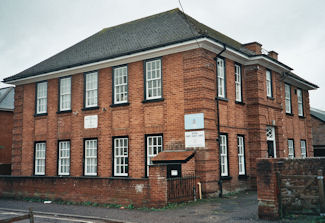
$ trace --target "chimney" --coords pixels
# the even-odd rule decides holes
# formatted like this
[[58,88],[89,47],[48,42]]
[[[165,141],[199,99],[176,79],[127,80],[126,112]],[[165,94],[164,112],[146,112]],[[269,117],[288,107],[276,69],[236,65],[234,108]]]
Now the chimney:
[[268,54],[268,56],[276,60],[278,60],[278,53],[274,51],[269,51]]
[[252,42],[244,44],[243,45],[244,47],[256,53],[257,54],[261,54],[262,52],[262,44],[261,44],[257,42]]

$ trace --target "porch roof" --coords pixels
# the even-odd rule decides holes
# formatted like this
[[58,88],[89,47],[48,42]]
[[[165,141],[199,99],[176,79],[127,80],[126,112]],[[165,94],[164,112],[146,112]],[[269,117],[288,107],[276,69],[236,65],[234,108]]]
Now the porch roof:
[[189,161],[195,155],[195,151],[177,150],[179,151],[165,151],[161,152],[156,156],[152,159],[152,161],[154,164],[171,163],[185,163]]

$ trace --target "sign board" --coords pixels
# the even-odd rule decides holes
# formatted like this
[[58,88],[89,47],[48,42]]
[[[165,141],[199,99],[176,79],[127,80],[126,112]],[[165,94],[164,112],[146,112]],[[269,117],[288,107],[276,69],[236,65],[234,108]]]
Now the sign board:
[[84,128],[86,129],[93,128],[97,128],[98,126],[98,115],[88,115],[90,116],[85,116],[84,119]]
[[187,114],[184,116],[185,130],[202,129],[204,129],[204,113],[197,113],[195,114]]
[[186,148],[201,147],[205,147],[205,136],[204,131],[192,131],[188,132],[185,132],[185,146]]
[[171,170],[171,176],[178,176],[178,171],[176,170]]

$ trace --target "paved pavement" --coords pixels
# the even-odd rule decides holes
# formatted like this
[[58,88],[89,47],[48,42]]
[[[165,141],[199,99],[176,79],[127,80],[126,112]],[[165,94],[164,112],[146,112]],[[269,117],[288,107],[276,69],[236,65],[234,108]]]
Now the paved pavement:
[[[31,207],[36,217],[36,222],[109,222],[144,223],[159,222],[190,223],[217,222],[228,223],[234,222],[238,223],[253,222],[270,222],[259,220],[257,216],[257,197],[256,192],[244,192],[235,195],[220,199],[208,199],[174,208],[157,210],[122,209],[72,205],[46,204],[39,202],[32,202],[12,200],[0,199],[0,220],[9,217],[13,217],[25,214],[21,211],[26,211]],[[282,221],[271,221],[274,222],[310,222],[298,220],[289,219]]]

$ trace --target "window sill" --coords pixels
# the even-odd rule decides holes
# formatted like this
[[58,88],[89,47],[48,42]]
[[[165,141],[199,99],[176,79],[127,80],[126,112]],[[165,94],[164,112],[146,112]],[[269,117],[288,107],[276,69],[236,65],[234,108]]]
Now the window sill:
[[230,176],[222,176],[221,179],[224,180],[231,180],[233,178]]
[[70,174],[64,174],[62,175],[58,174],[57,176],[61,178],[66,177],[70,177]]
[[34,117],[47,116],[49,114],[47,113],[43,113],[39,114],[34,114]]
[[164,101],[164,98],[160,98],[156,99],[146,99],[142,101],[142,103],[146,103],[157,102]]
[[128,102],[124,103],[116,104],[111,104],[110,107],[114,107],[127,106],[131,104]]
[[99,108],[99,106],[94,106],[96,107],[92,107],[82,108],[82,111],[94,110],[98,110]]
[[267,96],[267,99],[271,100],[275,100],[275,98],[273,97]]
[[307,117],[303,116],[297,116],[301,119],[305,119]]
[[64,111],[58,111],[56,112],[57,114],[70,113],[73,111],[71,110],[66,110]]
[[239,175],[238,178],[240,180],[246,180],[250,177],[247,175]]
[[129,176],[113,176],[109,178],[115,179],[113,178],[118,179],[129,179]]
[[294,114],[292,113],[286,113],[286,115],[290,116],[294,116]]
[[227,98],[215,97],[215,100],[224,101],[228,102],[228,99]]
[[83,175],[84,178],[98,178],[98,175]]
[[235,101],[235,104],[244,105],[245,105],[245,103],[241,101]]

